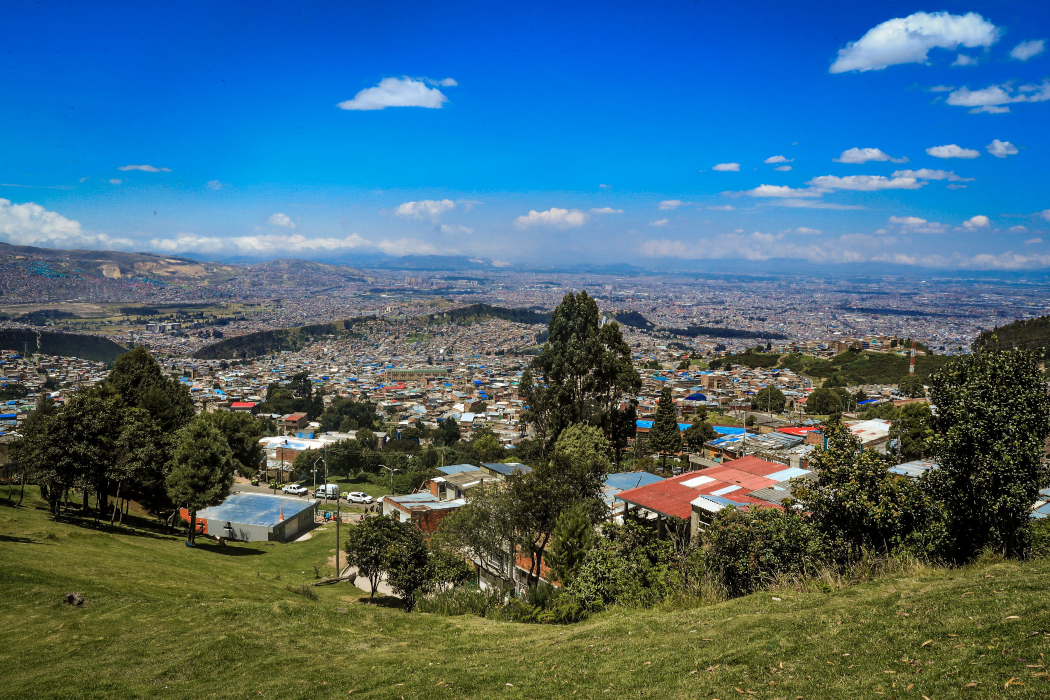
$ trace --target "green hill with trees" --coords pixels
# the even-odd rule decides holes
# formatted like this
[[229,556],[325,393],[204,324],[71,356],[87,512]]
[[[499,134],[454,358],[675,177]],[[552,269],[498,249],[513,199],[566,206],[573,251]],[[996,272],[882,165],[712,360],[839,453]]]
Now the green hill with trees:
[[373,316],[352,318],[323,324],[314,324],[291,328],[253,332],[238,336],[226,338],[197,350],[192,357],[199,359],[218,359],[251,358],[284,351],[293,351],[301,349],[317,338],[330,335],[345,336],[352,332],[354,327],[377,319]]
[[1045,350],[1050,349],[1050,316],[1042,316],[1036,318],[1015,321],[982,333],[973,341],[972,350],[977,352],[994,347],[1005,349]]
[[465,325],[481,322],[492,319],[497,319],[526,324],[540,324],[545,325],[550,321],[551,315],[530,309],[520,308],[514,309],[478,303],[423,317],[429,323],[451,323]]
[[31,353],[38,352],[48,355],[64,357],[75,357],[98,362],[113,363],[120,354],[127,352],[127,348],[101,336],[48,331],[9,328],[0,330],[0,349]]

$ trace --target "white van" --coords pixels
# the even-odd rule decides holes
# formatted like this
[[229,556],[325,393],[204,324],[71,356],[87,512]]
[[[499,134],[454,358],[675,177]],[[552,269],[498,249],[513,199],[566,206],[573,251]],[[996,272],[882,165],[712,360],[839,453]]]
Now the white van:
[[338,484],[320,484],[313,493],[314,498],[321,498],[338,499],[340,495],[340,489]]

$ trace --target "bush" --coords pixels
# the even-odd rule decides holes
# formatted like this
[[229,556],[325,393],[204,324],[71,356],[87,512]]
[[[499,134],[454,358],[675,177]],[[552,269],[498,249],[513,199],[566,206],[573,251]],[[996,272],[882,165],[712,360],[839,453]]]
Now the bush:
[[781,575],[803,576],[813,571],[820,562],[822,545],[820,535],[796,511],[767,508],[747,512],[728,507],[717,514],[705,535],[705,552],[709,569],[731,597],[748,594],[766,585]]
[[615,604],[646,607],[661,601],[677,589],[679,577],[673,564],[675,557],[672,543],[665,539],[658,539],[650,529],[629,521],[622,526],[606,525],[603,529],[604,537],[600,538],[581,563],[572,582],[566,589],[587,610],[598,611]]
[[470,614],[485,618],[490,610],[502,606],[502,595],[497,591],[485,591],[475,588],[467,588],[460,587],[445,590],[422,597],[418,601],[416,607],[417,611],[452,616]]
[[520,599],[512,598],[501,606],[490,610],[488,617],[495,619],[512,622],[521,622],[525,623],[536,622],[540,611],[537,607],[531,605]]

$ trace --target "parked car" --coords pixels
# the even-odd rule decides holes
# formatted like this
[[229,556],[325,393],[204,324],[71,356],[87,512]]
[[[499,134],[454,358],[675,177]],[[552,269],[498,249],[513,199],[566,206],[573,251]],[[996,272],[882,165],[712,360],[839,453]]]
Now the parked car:
[[314,497],[319,498],[323,498],[338,499],[340,495],[340,490],[338,484],[322,484],[317,487],[313,494]]
[[344,494],[344,498],[350,503],[367,504],[371,504],[375,501],[371,496],[363,492],[348,492]]
[[308,489],[305,487],[298,484],[288,484],[282,488],[282,492],[296,496],[300,496],[308,493]]

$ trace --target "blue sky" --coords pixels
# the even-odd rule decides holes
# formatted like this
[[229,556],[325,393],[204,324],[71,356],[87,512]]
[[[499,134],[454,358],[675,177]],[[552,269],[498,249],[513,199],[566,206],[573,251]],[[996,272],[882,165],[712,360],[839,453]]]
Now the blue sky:
[[107,247],[179,253],[210,259],[278,256],[350,260],[359,255],[450,253],[510,263],[624,262],[656,267],[670,260],[795,258],[828,263],[877,261],[946,268],[1050,268],[1050,11],[1044,2],[898,3],[573,3],[503,7],[503,3],[175,4],[146,3],[62,4],[46,1],[9,7],[2,61],[9,96],[0,117],[0,241],[60,247]]

